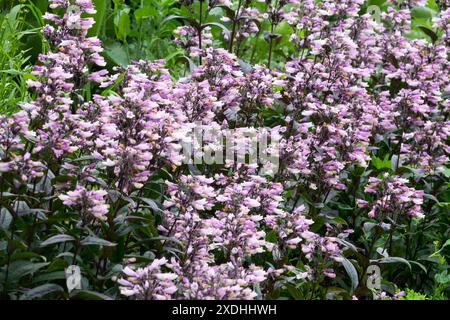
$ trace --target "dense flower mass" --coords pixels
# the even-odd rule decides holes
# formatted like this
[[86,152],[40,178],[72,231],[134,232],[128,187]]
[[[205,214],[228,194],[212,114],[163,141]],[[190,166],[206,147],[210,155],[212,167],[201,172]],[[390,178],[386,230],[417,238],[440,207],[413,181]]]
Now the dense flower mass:
[[[112,277],[117,295],[133,299],[245,299],[291,297],[309,299],[329,297],[347,290],[341,298],[367,297],[369,290],[358,281],[372,261],[383,265],[388,243],[399,242],[389,254],[395,255],[401,245],[412,251],[402,260],[417,258],[418,245],[410,242],[412,225],[415,233],[429,214],[432,221],[441,207],[448,208],[448,201],[437,195],[448,180],[450,63],[450,8],[444,6],[420,39],[411,36],[412,12],[427,1],[389,1],[378,22],[369,15],[364,0],[238,1],[208,1],[207,13],[223,9],[226,13],[219,23],[200,21],[178,17],[184,24],[174,29],[174,43],[184,50],[190,68],[178,78],[167,68],[164,60],[133,61],[127,66],[107,68],[101,40],[90,36],[96,11],[91,0],[50,0],[50,8],[56,12],[43,15],[48,24],[41,29],[50,49],[39,56],[28,86],[36,98],[20,105],[23,110],[9,117],[0,114],[0,197],[2,216],[11,215],[13,223],[21,219],[32,226],[28,240],[32,241],[35,231],[40,242],[54,230],[67,236],[62,240],[45,241],[43,246],[65,242],[57,254],[94,271],[87,272],[99,290],[106,291]],[[278,159],[277,166],[266,163],[239,163],[228,158],[224,163],[195,162],[209,152],[225,152],[217,137],[204,135],[202,145],[190,133],[203,126],[224,136],[232,130],[238,146],[251,146],[251,141],[240,133],[254,133],[264,128],[279,140],[278,145],[259,146],[259,151],[269,148]],[[267,62],[252,63],[259,52],[246,50],[249,41],[261,37],[269,51]],[[88,262],[79,263],[85,244],[103,246]],[[290,30],[287,41],[294,51],[275,50],[285,29]],[[186,163],[185,145],[193,144],[187,155],[194,157]],[[365,228],[371,223],[386,231]],[[345,289],[332,289],[351,281]],[[249,53],[249,62],[242,60]]]
[[[423,213],[421,211],[421,206],[423,203],[423,191],[410,188],[405,185],[409,180],[404,179],[397,176],[393,177],[389,177],[386,173],[383,180],[373,177],[369,178],[369,182],[364,191],[367,193],[375,194],[380,198],[370,205],[371,209],[368,215],[372,217],[376,216],[377,214],[384,215],[396,215],[405,213],[417,217],[423,217]],[[364,200],[358,200],[358,205],[363,207],[368,205],[368,202]]]

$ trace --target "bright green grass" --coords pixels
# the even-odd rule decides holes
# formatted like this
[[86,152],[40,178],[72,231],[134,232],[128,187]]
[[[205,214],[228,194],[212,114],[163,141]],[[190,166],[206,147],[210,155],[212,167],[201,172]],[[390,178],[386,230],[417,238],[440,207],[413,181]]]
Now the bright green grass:
[[0,12],[0,106],[0,114],[10,114],[18,110],[20,102],[28,100],[29,96],[27,89],[26,80],[30,78],[31,66],[27,63],[30,54],[22,49],[22,40],[27,35],[35,33],[35,29],[30,29],[24,15],[31,9],[29,5],[16,5],[7,12]]

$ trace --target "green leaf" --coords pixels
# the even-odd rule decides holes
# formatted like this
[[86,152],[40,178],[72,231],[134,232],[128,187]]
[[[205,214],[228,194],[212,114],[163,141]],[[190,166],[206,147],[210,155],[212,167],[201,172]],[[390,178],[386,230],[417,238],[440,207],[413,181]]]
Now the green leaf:
[[118,38],[125,41],[131,30],[130,24],[131,26],[130,18],[128,12],[124,11],[123,10],[120,14],[118,25]]
[[437,13],[436,11],[430,8],[426,7],[421,7],[415,6],[417,7],[413,7],[411,11],[411,15],[413,18],[422,19],[432,19]]
[[222,9],[225,13],[226,16],[231,19],[234,19],[235,15],[235,11],[231,8],[225,5],[218,5],[215,7]]
[[195,164],[188,164],[188,168],[191,175],[200,175],[202,174],[200,170],[199,170]]
[[249,63],[241,59],[238,59],[238,62],[241,69],[244,74],[248,74],[252,72],[253,70],[253,66]]
[[384,258],[375,260],[371,260],[371,262],[380,263],[380,264],[393,263],[403,263],[407,265],[411,271],[411,265],[409,261],[403,258],[399,257],[386,257]]
[[437,274],[435,274],[434,278],[436,281],[437,282],[441,284],[446,284],[450,282],[450,275],[446,273],[448,272],[447,271],[442,272]]
[[336,224],[341,225],[348,225],[346,221],[344,221],[346,220],[338,216],[335,217],[333,217],[328,220],[330,220],[335,222]]
[[228,38],[228,40],[231,36],[231,34],[227,27],[220,23],[216,22],[209,22],[202,25],[202,28],[204,28],[208,26],[214,26],[219,27]]
[[20,300],[30,300],[38,298],[41,298],[51,293],[58,292],[64,292],[64,289],[60,286],[56,284],[45,284],[40,286],[39,286],[32,289],[23,294],[20,298]]
[[116,64],[121,65],[119,66],[126,67],[130,62],[130,58],[128,53],[122,45],[116,42],[108,44],[105,45],[105,52],[107,56],[108,57]]
[[422,264],[418,262],[414,261],[412,261],[410,260],[409,262],[418,266],[426,273],[427,273],[427,268]]
[[17,5],[10,9],[9,13],[7,14],[8,22],[9,26],[12,26],[16,24],[17,19],[20,12],[25,6],[26,5],[20,4],[22,5]]
[[441,250],[445,247],[450,245],[450,239],[447,239],[445,243],[443,245],[440,250]]
[[13,218],[9,211],[5,208],[2,208],[0,211],[0,228],[7,230],[9,227],[12,221],[12,217]]
[[153,261],[155,259],[155,255],[153,252],[149,251],[148,251],[142,255],[136,255],[132,254],[128,255],[125,255],[125,258],[132,258],[136,259],[136,262],[141,263],[139,262],[144,262],[148,263]]
[[65,271],[54,271],[52,272],[44,273],[34,277],[32,282],[35,283],[43,282],[47,282],[55,280],[65,280],[66,278],[66,276]]
[[286,284],[286,287],[291,296],[296,300],[302,300],[304,299],[302,294],[300,290],[294,286],[290,284]]
[[22,260],[27,260],[38,259],[44,262],[46,262],[46,257],[38,254],[34,252],[26,251],[25,252],[21,251],[15,251],[11,256],[11,261]]
[[12,75],[20,75],[25,74],[21,71],[12,69],[7,69],[9,70],[0,70],[0,73],[4,73]]
[[182,55],[183,55],[184,52],[181,50],[174,50],[174,51],[165,56],[165,61],[168,62],[172,60],[173,59],[177,58]]
[[10,264],[10,275],[9,279],[13,281],[18,281],[23,277],[32,274],[40,269],[50,264],[48,262],[42,263],[34,263],[27,261],[17,261],[15,262]]
[[89,35],[92,35],[99,36],[100,33],[104,26],[105,20],[105,15],[107,11],[107,4],[110,0],[93,0],[93,3],[97,11],[93,18],[94,18],[95,22],[94,26],[89,30]]
[[156,9],[152,7],[142,7],[138,9],[134,12],[134,13],[136,20],[139,20],[154,16],[158,15],[157,14]]
[[60,234],[61,235],[57,235],[53,236],[42,242],[40,246],[43,247],[53,244],[64,242],[75,241],[76,239],[70,235]]
[[423,26],[419,26],[418,28],[422,31],[428,36],[430,37],[433,43],[437,41],[438,39],[438,37],[434,31],[428,28]]
[[378,225],[377,223],[369,222],[365,222],[363,225],[363,230],[367,233],[371,231],[372,229]]
[[164,24],[170,21],[175,20],[180,20],[188,22],[188,23],[196,29],[200,29],[200,25],[199,24],[195,19],[185,16],[173,15],[171,15],[169,16],[163,20],[161,24]]
[[344,267],[351,280],[351,287],[352,292],[357,288],[359,283],[357,270],[356,269],[354,266],[348,259],[344,258],[343,259],[342,264]]
[[278,24],[275,30],[275,32],[279,34],[288,38],[289,38],[293,31],[291,26],[285,21],[283,21],[279,24]]
[[6,251],[6,250],[8,246],[8,242],[6,241],[2,241],[4,240],[0,241],[0,251]]
[[388,158],[388,156],[386,156],[383,160],[377,157],[374,157],[372,158],[372,162],[373,166],[377,169],[391,169],[391,162]]
[[445,240],[447,241],[442,245],[442,247],[436,252],[439,253],[446,247],[450,245],[450,239]]
[[439,203],[439,200],[434,196],[430,194],[425,193],[423,196],[424,196],[424,198],[432,200],[434,202]]
[[141,197],[140,199],[148,205],[152,209],[159,212],[163,212],[164,211],[160,208],[159,207],[155,201],[155,200],[147,198]]
[[333,240],[341,244],[347,248],[353,251],[354,252],[358,252],[356,246],[351,243],[348,241],[340,238],[334,237]]
[[188,64],[190,72],[193,72],[196,67],[196,65],[189,57],[185,56],[179,56],[176,61],[182,61]]
[[108,241],[104,239],[99,238],[95,236],[88,236],[79,242],[83,246],[93,245],[108,246],[116,246],[116,244],[112,242]]
[[367,5],[369,6],[371,5],[375,5],[380,7],[387,1],[385,0],[369,0]]

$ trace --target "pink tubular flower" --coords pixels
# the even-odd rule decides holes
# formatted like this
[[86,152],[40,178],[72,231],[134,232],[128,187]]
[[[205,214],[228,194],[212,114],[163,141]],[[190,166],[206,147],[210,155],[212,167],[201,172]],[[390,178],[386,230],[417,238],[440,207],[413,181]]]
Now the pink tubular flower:
[[91,218],[102,220],[106,220],[108,212],[109,205],[105,203],[105,197],[107,194],[107,192],[103,190],[88,190],[81,186],[77,186],[75,190],[69,191],[65,194],[59,195],[59,199],[63,201],[63,205],[64,204],[77,210],[84,222],[91,220]]
[[167,259],[164,258],[160,259],[156,259],[149,265],[147,267],[134,269],[129,266],[127,266],[123,269],[124,277],[117,280],[120,287],[121,294],[135,299],[144,300],[165,300],[172,299],[173,296],[178,290],[175,284],[175,280],[179,277],[176,274],[162,271],[163,267],[167,266]]
[[374,194],[376,198],[371,202],[359,199],[357,203],[363,203],[365,207],[371,208],[368,214],[371,217],[378,217],[381,221],[386,217],[395,217],[400,214],[407,214],[421,219],[424,215],[421,206],[423,203],[423,198],[424,192],[407,186],[408,180],[397,176],[390,176],[386,174],[380,179],[371,177],[368,184],[365,188],[365,192]]

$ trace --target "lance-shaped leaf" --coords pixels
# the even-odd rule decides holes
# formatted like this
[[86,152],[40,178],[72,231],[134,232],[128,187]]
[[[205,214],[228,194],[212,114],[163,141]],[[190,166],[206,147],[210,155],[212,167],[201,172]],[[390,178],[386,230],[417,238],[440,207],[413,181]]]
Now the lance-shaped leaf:
[[95,236],[88,236],[79,242],[83,246],[91,245],[108,246],[116,246],[116,244],[112,242],[108,241],[104,239],[99,238]]
[[69,235],[61,234],[59,235],[57,235],[53,236],[42,242],[40,246],[43,247],[54,244],[59,243],[66,242],[75,241],[75,238]]

